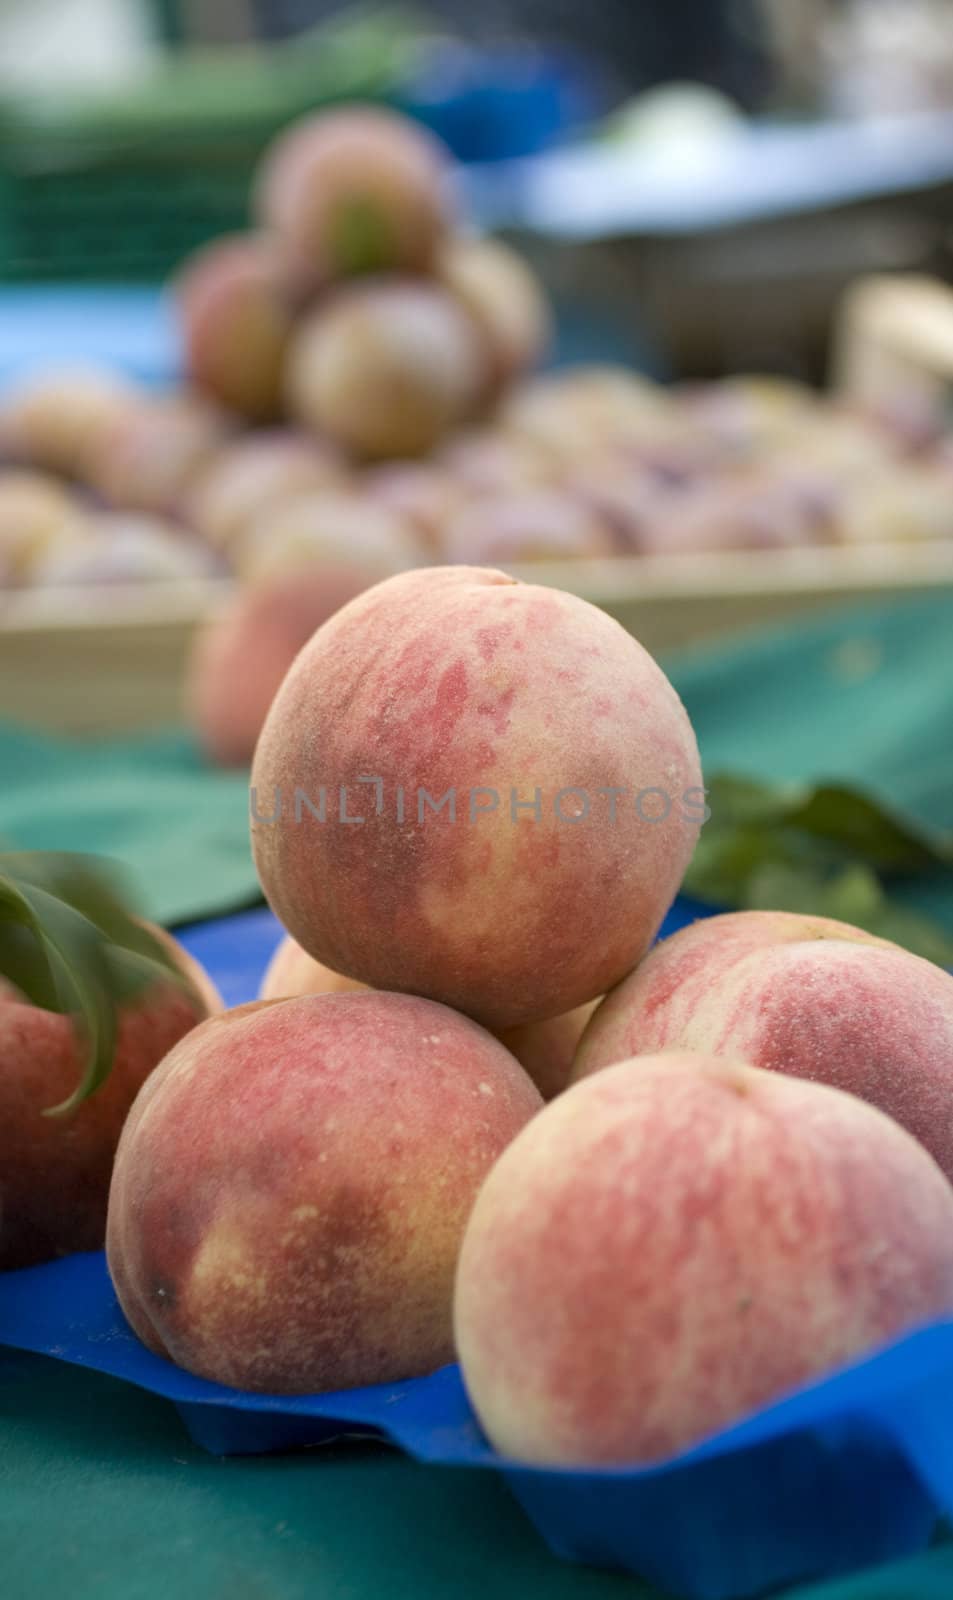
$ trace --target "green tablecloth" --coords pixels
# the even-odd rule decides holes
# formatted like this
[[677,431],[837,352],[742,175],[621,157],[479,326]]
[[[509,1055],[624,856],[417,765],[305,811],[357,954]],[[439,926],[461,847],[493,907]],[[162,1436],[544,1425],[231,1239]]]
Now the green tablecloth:
[[[214,1461],[193,1447],[170,1406],[112,1381],[30,1357],[0,1351],[0,1595],[5,1600],[47,1600],[63,1591],[79,1600],[270,1600],[375,1600],[381,1595],[521,1598],[532,1589],[567,1600],[615,1596],[643,1600],[651,1591],[634,1580],[568,1567],[552,1559],[503,1488],[486,1475],[421,1468],[380,1449],[351,1447],[276,1459]],[[841,777],[862,781],[930,823],[953,826],[953,610],[947,600],[928,600],[841,615],[668,663],[696,724],[706,765],[780,777]],[[12,846],[106,850],[134,868],[152,914],[172,921],[234,908],[256,896],[247,850],[245,777],[206,773],[186,737],[178,734],[90,748],[49,741],[10,728],[0,730],[0,838]],[[953,1546],[946,1545],[900,1567],[798,1592],[815,1600],[947,1600],[953,1590]]]

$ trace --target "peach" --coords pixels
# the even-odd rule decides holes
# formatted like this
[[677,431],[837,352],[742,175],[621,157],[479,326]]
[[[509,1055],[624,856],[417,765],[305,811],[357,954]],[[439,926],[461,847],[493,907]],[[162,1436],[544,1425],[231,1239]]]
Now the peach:
[[89,520],[79,502],[51,477],[26,470],[5,470],[0,475],[0,581],[28,581],[45,559],[73,547],[90,535]]
[[317,310],[301,327],[290,348],[286,383],[289,411],[300,423],[325,435],[356,456],[372,459],[423,455],[473,413],[486,383],[487,369],[478,334],[467,314],[440,286],[408,281],[377,281],[342,291]]
[[821,542],[832,530],[824,494],[807,485],[786,484],[777,474],[754,473],[701,482],[680,492],[658,497],[654,512],[642,532],[639,548],[645,553],[683,553],[711,550],[784,548]]
[[160,979],[121,1009],[115,1055],[110,1075],[94,1094],[72,1111],[52,1118],[43,1112],[67,1099],[80,1079],[81,1061],[72,1018],[31,1005],[16,994],[0,996],[0,1270],[27,1266],[65,1253],[102,1248],[105,1232],[107,1198],[114,1155],[123,1123],[142,1083],[171,1047],[198,1023],[222,1005],[209,977],[172,937],[153,928],[174,955],[191,986],[188,990]]
[[90,516],[88,537],[67,546],[58,547],[38,564],[32,575],[34,583],[51,587],[76,587],[102,583],[135,585],[156,582],[175,583],[205,579],[215,574],[212,555],[184,530],[162,518],[135,513],[105,512]]
[[921,1141],[947,1175],[953,1179],[953,1125],[947,1112],[953,1096],[953,978],[930,962],[859,929],[828,919],[781,912],[741,912],[705,919],[667,939],[602,1003],[583,1036],[573,1074],[578,1078],[638,1052],[686,1048],[740,1056],[757,1066],[830,1084],[880,1107]]
[[274,513],[286,500],[331,486],[338,487],[346,483],[347,471],[338,453],[326,444],[288,429],[262,430],[228,443],[211,461],[188,498],[187,520],[210,546],[228,555],[237,550],[254,519]]
[[890,1119],[849,1095],[721,1059],[675,1052],[627,1061],[567,1091],[518,1135],[490,1173],[474,1206],[459,1257],[454,1313],[456,1340],[466,1387],[491,1442],[512,1460],[557,1465],[650,1464],[671,1457],[766,1405],[953,1310],[953,1191],[926,1152]]
[[[579,1039],[598,1002],[593,1001],[567,1014],[501,1031],[495,1036],[521,1064],[546,1101],[567,1087]],[[347,978],[314,960],[287,934],[276,949],[263,978],[260,993],[261,1000],[272,1000],[310,994],[344,992],[367,987],[353,979]]]
[[538,363],[545,351],[551,334],[550,312],[541,285],[522,257],[498,240],[457,237],[446,244],[437,264],[437,277],[474,319],[489,352],[494,389],[498,390]]
[[365,985],[335,972],[312,959],[290,935],[286,935],[276,948],[263,978],[259,996],[262,1001],[299,997],[305,995],[344,992],[367,989]]
[[367,469],[362,478],[362,491],[372,500],[386,507],[417,533],[426,552],[435,552],[442,549],[443,531],[451,514],[464,500],[464,491],[440,465],[429,462],[404,461],[387,463]]
[[31,377],[13,389],[0,415],[0,441],[8,454],[32,466],[69,477],[82,477],[86,459],[103,433],[112,427],[138,398],[135,389],[116,372],[94,369],[56,370]]
[[807,386],[788,378],[756,375],[742,375],[687,389],[680,398],[691,427],[709,434],[730,458],[746,457],[780,443],[787,443],[803,425],[812,426],[818,406],[818,396]]
[[147,1346],[201,1376],[255,1390],[303,1393],[397,1380],[431,1371],[452,1359],[452,1279],[463,1228],[481,1181],[503,1149],[540,1107],[539,1095],[513,1058],[476,1024],[426,1000],[391,994],[323,994],[242,1007],[203,1026],[171,1053],[137,1100],[120,1141],[110,1199],[107,1246],[110,1269],[122,1309]]
[[344,564],[365,570],[367,584],[424,559],[422,541],[402,515],[355,489],[331,487],[292,497],[254,516],[233,554],[233,565],[243,579],[259,581],[309,564]]
[[448,152],[421,127],[392,111],[371,107],[354,107],[309,116],[292,126],[268,151],[256,183],[257,210],[264,225],[284,240],[293,257],[320,282],[369,271],[427,271],[451,223]]
[[320,628],[286,678],[265,723],[253,767],[252,842],[262,888],[286,930],[319,962],[376,988],[402,990],[442,1000],[497,1030],[556,1015],[597,997],[632,968],[651,942],[692,854],[702,812],[697,746],[684,709],[663,673],[636,641],[604,613],[573,595],[523,583],[488,569],[432,568],[399,575],[370,590]]
[[194,638],[187,668],[185,696],[187,717],[209,759],[223,767],[248,765],[273,698],[297,654],[320,625],[369,585],[368,574],[355,565],[330,565],[316,569],[293,569],[242,590],[202,626]]
[[167,394],[144,399],[102,434],[86,463],[86,481],[103,500],[119,508],[175,516],[183,511],[196,480],[226,439],[229,429],[224,414],[195,395]]
[[847,544],[885,542],[905,543],[953,539],[953,514],[948,476],[939,469],[919,463],[885,463],[878,470],[851,484],[842,498],[836,529],[838,539]]
[[555,560],[609,555],[613,550],[613,537],[604,522],[581,502],[557,490],[541,489],[484,497],[463,508],[446,524],[443,553],[448,561],[490,566],[542,559]]
[[604,450],[614,443],[648,442],[659,437],[667,441],[679,431],[679,416],[662,388],[622,368],[583,366],[545,375],[519,385],[504,403],[499,419],[506,434],[526,440],[556,455],[563,463],[584,460],[595,450]]
[[176,280],[175,289],[187,370],[193,382],[220,404],[254,421],[269,421],[280,413],[284,363],[296,311],[292,286],[277,243],[265,235],[224,236],[201,248],[190,258]]
[[656,526],[685,491],[681,487],[665,481],[644,466],[611,454],[607,457],[597,452],[591,459],[573,464],[565,482],[566,490],[603,522],[611,532],[616,549],[621,553],[643,553],[651,544]]
[[509,436],[495,428],[485,427],[465,431],[452,438],[440,453],[439,463],[468,495],[525,490],[551,482],[556,475],[557,463],[552,453],[531,441]]
[[575,1054],[582,1034],[599,1001],[593,1000],[571,1011],[539,1022],[529,1023],[503,1030],[496,1035],[500,1041],[513,1054],[536,1085],[545,1101],[551,1100],[564,1091],[570,1082]]

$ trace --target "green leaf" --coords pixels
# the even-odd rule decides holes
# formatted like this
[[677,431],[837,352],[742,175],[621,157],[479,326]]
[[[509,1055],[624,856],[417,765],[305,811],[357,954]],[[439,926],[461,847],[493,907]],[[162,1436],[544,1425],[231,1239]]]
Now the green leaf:
[[686,892],[708,903],[737,908],[786,910],[829,916],[864,928],[945,966],[953,966],[953,941],[933,920],[902,908],[889,899],[890,876],[925,872],[944,875],[953,869],[953,840],[903,818],[862,790],[831,783],[815,786],[769,783],[727,773],[710,778],[706,790],[711,816],[704,826],[683,885]]
[[73,1110],[103,1084],[113,1065],[120,1008],[159,978],[189,987],[188,981],[164,946],[130,909],[124,880],[113,864],[91,857],[50,853],[0,854],[0,971],[33,1005],[74,1016],[84,1058],[82,1076],[72,1096],[46,1114],[59,1115]]

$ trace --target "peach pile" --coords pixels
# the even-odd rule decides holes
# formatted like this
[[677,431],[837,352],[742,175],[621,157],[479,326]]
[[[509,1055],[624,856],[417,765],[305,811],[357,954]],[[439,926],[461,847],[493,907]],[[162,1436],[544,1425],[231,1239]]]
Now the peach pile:
[[506,246],[456,235],[450,156],[423,128],[388,110],[356,107],[308,116],[277,139],[266,155],[254,189],[259,232],[216,241],[188,263],[175,284],[189,378],[213,400],[254,423],[290,416],[321,438],[330,438],[358,460],[423,455],[451,431],[480,414],[541,357],[548,337],[548,312],[535,276]]
[[532,1121],[499,1159],[477,1198],[460,1254],[455,1299],[456,1342],[469,1395],[492,1442],[514,1460],[572,1465],[655,1462],[678,1453],[763,1405],[929,1321],[953,1314],[953,1191],[927,1153],[890,1119],[850,1095],[719,1058],[676,1052],[626,1061],[570,1089]]
[[[592,1001],[569,1012],[537,1022],[520,1025],[498,1032],[497,1037],[520,1063],[545,1100],[552,1099],[568,1085],[579,1040],[598,1001]],[[304,995],[343,992],[367,987],[358,981],[333,971],[310,957],[289,934],[278,945],[266,970],[260,990],[260,1000],[272,1000],[299,997]]]
[[151,1076],[137,1100],[119,1142],[110,1199],[107,1250],[112,1278],[127,1318],[148,1347],[209,1378],[257,1390],[303,1392],[398,1380],[434,1369],[452,1359],[452,1285],[460,1239],[478,1188],[498,1155],[541,1106],[539,1096],[512,1056],[477,1025],[430,1001],[395,994],[339,993],[241,1007],[194,1030]]
[[175,1043],[222,1004],[204,971],[167,934],[164,938],[191,987],[180,987],[171,979],[157,981],[124,1008],[120,1016],[115,1057],[109,1078],[92,1097],[64,1115],[48,1116],[44,1112],[67,1099],[80,1079],[81,1059],[72,1018],[26,1003],[11,986],[0,987],[0,1270],[27,1266],[67,1252],[98,1249],[104,1241],[108,1193],[115,1151],[126,1116],[142,1084]]
[[695,739],[681,703],[663,673],[636,641],[604,613],[571,595],[518,582],[497,571],[437,567],[398,575],[366,592],[327,622],[298,656],[269,711],[254,760],[252,843],[263,891],[287,930],[320,963],[379,989],[413,992],[451,1004],[496,1030],[541,1021],[593,1000],[628,972],[648,947],[675,893],[694,847],[700,819],[701,778]]
[[779,912],[742,912],[702,920],[662,943],[604,1002],[589,1025],[578,1052],[574,1075],[581,1077],[630,1056],[662,1050],[693,1049],[744,1059],[759,1067],[818,1081],[850,1092],[882,1109],[918,1138],[953,1181],[953,978],[934,964],[853,927],[832,920]]

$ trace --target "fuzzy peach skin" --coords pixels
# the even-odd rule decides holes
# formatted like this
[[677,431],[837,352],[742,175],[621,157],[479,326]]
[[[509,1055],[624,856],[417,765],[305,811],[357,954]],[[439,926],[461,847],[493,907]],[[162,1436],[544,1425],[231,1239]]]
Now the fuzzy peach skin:
[[953,1178],[953,978],[936,965],[859,929],[828,919],[781,912],[741,912],[702,920],[665,941],[604,1002],[585,1031],[573,1070],[576,1079],[635,1053],[684,1048],[739,1056],[758,1066],[834,1085],[873,1103],[922,1141],[948,1177]]
[[186,715],[208,757],[220,767],[249,765],[271,703],[299,651],[322,623],[369,585],[368,573],[358,568],[340,565],[321,568],[295,568],[242,590],[200,628],[192,643],[186,674],[185,695]]
[[265,972],[259,992],[259,998],[264,1001],[293,998],[308,995],[366,990],[366,986],[355,980],[348,978],[313,960],[289,934],[277,946]]
[[455,1293],[455,1335],[466,1386],[489,1438],[507,1457],[528,1462],[572,1465],[645,1464],[667,1459],[773,1401],[930,1321],[953,1314],[953,1191],[927,1153],[893,1121],[850,1095],[721,1059],[681,1053],[630,1060],[568,1090],[525,1129],[496,1164],[477,1199],[461,1249]]
[[30,1005],[7,987],[0,997],[0,1270],[24,1267],[67,1253],[103,1247],[107,1199],[114,1154],[123,1123],[140,1087],[154,1067],[187,1032],[223,1005],[208,976],[171,936],[154,928],[191,982],[194,993],[161,981],[125,1007],[120,1017],[116,1052],[110,1077],[88,1100],[68,1115],[49,1117],[43,1111],[65,1100],[76,1087],[82,1068],[72,1019]]
[[[496,1035],[500,1041],[520,1063],[547,1101],[567,1086],[580,1036],[597,1003],[591,1002],[567,1014],[505,1030]],[[260,1000],[271,1000],[311,994],[345,992],[367,988],[363,984],[339,974],[313,960],[288,934],[278,946],[266,970],[259,993]]]
[[354,106],[330,113],[319,113],[300,120],[270,148],[256,182],[257,211],[265,227],[275,231],[306,275],[319,284],[360,271],[427,271],[452,218],[447,151],[418,124],[389,111],[373,107]]
[[695,737],[675,690],[641,646],[606,614],[568,593],[518,582],[490,569],[429,568],[389,578],[346,607],[314,636],[289,673],[270,710],[252,766],[252,844],[262,888],[282,924],[317,961],[376,988],[409,991],[448,1003],[496,1030],[557,1015],[598,996],[630,970],[646,950],[674,896],[697,838],[701,779]]
[[168,1057],[135,1103],[120,1144],[110,1199],[107,1248],[110,1270],[123,1310],[146,1345],[199,1375],[258,1391],[306,1392],[397,1380],[432,1370],[452,1359],[451,1309],[453,1274],[464,1225],[481,1182],[499,1154],[541,1105],[538,1094],[513,1058],[481,1028],[441,1006],[409,996],[364,993],[323,995],[241,1007],[200,1028]]
[[254,421],[269,421],[279,414],[283,366],[295,314],[294,295],[278,245],[265,235],[224,236],[203,247],[188,260],[174,287],[188,371],[194,383],[223,405]]
[[545,1101],[550,1101],[565,1090],[570,1082],[575,1054],[581,1036],[599,1001],[591,1001],[566,1013],[537,1022],[529,1023],[500,1031],[497,1037],[516,1058],[536,1085]]

